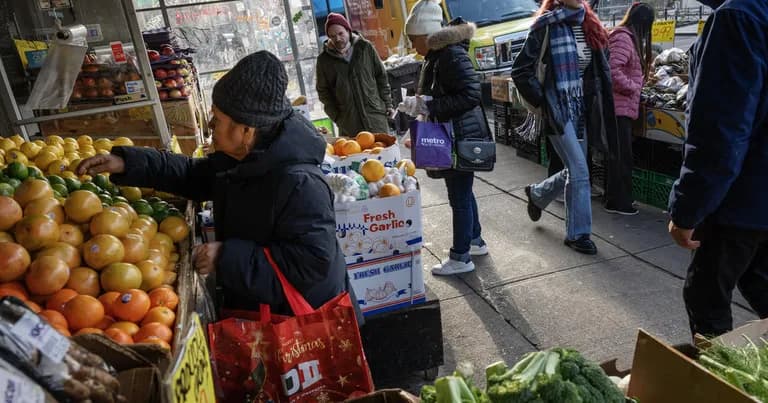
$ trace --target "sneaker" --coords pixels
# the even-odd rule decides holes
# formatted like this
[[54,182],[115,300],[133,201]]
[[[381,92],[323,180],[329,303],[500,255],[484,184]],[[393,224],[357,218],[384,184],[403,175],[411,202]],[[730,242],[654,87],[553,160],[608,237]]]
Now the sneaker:
[[470,250],[469,252],[470,256],[484,256],[489,254],[488,247],[487,249],[487,244],[483,243],[482,245],[470,245]]
[[463,262],[451,259],[447,260],[434,266],[431,271],[433,275],[446,276],[470,272],[475,270],[475,266],[473,262]]
[[592,242],[589,235],[583,235],[575,240],[570,240],[566,239],[564,242],[565,245],[578,252],[583,254],[592,255],[597,255],[597,248],[593,241]]
[[534,222],[540,220],[542,213],[542,209],[535,205],[532,200],[531,193],[531,185],[525,186],[525,193],[528,199],[527,206],[527,211],[530,219]]
[[605,211],[612,214],[617,214],[627,216],[633,216],[639,214],[639,210],[637,210],[634,206],[627,208],[615,208],[607,206],[604,206],[604,211]]

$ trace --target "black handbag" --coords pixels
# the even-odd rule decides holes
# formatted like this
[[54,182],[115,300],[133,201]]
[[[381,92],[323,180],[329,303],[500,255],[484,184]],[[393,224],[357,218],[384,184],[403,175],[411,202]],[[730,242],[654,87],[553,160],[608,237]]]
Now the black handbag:
[[[466,171],[470,172],[481,171],[492,171],[496,161],[496,144],[490,132],[484,110],[482,106],[478,106],[458,120],[454,120],[454,132],[456,136],[454,140],[454,169],[460,171]],[[462,128],[455,127],[468,120],[466,115],[474,115],[474,119],[470,119],[481,125],[480,136],[462,136],[466,131]]]

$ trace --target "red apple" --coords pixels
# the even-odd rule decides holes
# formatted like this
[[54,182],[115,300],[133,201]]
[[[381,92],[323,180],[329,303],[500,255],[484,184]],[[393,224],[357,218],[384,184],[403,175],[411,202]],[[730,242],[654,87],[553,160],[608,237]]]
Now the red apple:
[[82,91],[79,89],[75,88],[73,91],[73,92],[70,99],[73,100],[78,100],[82,99],[83,95]]
[[178,89],[174,89],[169,92],[169,96],[172,98],[180,98],[183,96],[181,91]]
[[171,56],[175,54],[175,52],[172,46],[170,45],[162,45],[160,51],[162,55],[167,56]]
[[160,80],[167,78],[169,75],[168,76],[168,71],[164,69],[155,69],[154,72],[155,77]]
[[179,87],[184,85],[185,84],[185,80],[184,77],[178,76],[180,77],[177,77],[175,81],[176,81],[176,87]]
[[85,97],[90,98],[95,98],[99,96],[99,92],[97,89],[93,88],[88,88],[90,89],[87,89],[85,93],[84,92]]
[[167,77],[172,78],[172,77],[176,77],[177,75],[178,74],[176,69],[170,69],[168,70],[167,71]]
[[159,99],[162,101],[167,100],[169,97],[169,95],[167,91],[159,91]]
[[99,78],[97,82],[97,86],[100,88],[112,88],[114,85],[112,81],[107,78],[102,78]]
[[189,96],[189,91],[187,86],[185,86],[181,88],[181,92],[182,96],[186,97]]
[[160,59],[161,57],[160,53],[158,51],[152,50],[148,50],[147,52],[149,60],[152,61],[156,61]]
[[177,87],[177,83],[176,80],[172,79],[167,79],[163,81],[163,86],[166,88],[175,88]]
[[95,87],[96,85],[96,81],[95,79],[90,77],[85,77],[87,78],[83,78],[82,83],[83,86],[86,87]]
[[155,80],[155,84],[158,89],[163,87],[163,82],[161,81]]
[[100,96],[106,98],[110,98],[114,96],[115,95],[114,91],[110,88],[104,88],[100,90],[99,95]]

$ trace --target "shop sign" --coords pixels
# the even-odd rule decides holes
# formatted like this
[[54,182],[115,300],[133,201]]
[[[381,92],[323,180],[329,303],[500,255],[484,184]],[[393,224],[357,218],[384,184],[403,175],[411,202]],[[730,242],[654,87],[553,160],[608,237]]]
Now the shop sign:
[[127,63],[127,57],[124,51],[122,43],[118,41],[114,42],[110,42],[110,45],[113,57],[115,63],[119,64],[123,64]]
[[675,35],[676,22],[673,19],[668,21],[658,21],[653,23],[652,30],[652,43],[670,43],[674,41]]
[[190,328],[185,339],[180,342],[181,351],[177,362],[169,378],[172,402],[199,403],[212,403],[216,401],[210,356],[205,335],[198,314],[193,312],[190,318]]

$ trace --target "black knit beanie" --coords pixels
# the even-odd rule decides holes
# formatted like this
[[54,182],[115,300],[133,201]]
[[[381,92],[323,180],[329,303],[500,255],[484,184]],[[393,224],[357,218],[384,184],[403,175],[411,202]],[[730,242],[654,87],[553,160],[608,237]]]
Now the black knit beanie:
[[263,134],[270,133],[284,120],[292,113],[292,107],[286,95],[288,80],[286,71],[282,63],[271,53],[267,51],[258,51],[243,58],[237,64],[215,84],[212,94],[212,101],[214,105],[236,122],[256,128]]

